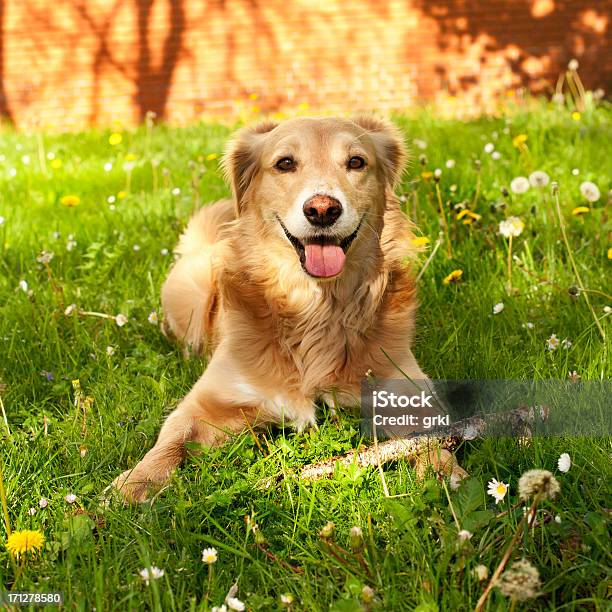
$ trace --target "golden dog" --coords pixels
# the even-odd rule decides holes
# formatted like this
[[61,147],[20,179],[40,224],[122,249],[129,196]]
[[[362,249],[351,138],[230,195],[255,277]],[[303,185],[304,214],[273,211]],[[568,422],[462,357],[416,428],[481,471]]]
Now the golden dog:
[[398,378],[397,366],[414,380],[425,379],[410,349],[416,305],[411,224],[401,210],[393,190],[404,168],[405,154],[402,138],[394,127],[377,119],[300,118],[277,125],[270,122],[242,130],[231,143],[222,163],[235,197],[203,208],[192,218],[175,251],[180,255],[161,291],[166,330],[193,351],[213,351],[205,372],[163,425],[157,443],[134,468],[123,473],[114,483],[127,500],[140,501],[162,485],[186,455],[186,442],[214,445],[245,428],[280,422],[300,429],[315,424],[315,401],[336,398],[341,403],[358,404],[361,381],[369,370],[378,378]]

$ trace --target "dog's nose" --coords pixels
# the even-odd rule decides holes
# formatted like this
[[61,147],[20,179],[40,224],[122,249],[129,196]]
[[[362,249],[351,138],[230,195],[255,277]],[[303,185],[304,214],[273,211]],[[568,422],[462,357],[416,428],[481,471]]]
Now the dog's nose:
[[342,212],[342,205],[338,200],[330,196],[324,195],[316,195],[307,200],[303,206],[303,212],[308,221],[313,225],[323,227],[331,225],[339,218]]

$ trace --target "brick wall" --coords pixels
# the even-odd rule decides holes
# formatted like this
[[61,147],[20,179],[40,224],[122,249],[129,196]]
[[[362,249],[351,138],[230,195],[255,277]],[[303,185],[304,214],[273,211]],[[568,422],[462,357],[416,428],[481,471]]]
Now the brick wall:
[[403,109],[421,101],[450,101],[467,109],[492,106],[499,94],[524,84],[535,91],[549,91],[570,57],[579,58],[581,74],[587,86],[609,88],[612,71],[609,44],[610,2],[591,0],[319,0],[53,0],[0,0],[0,113],[20,127],[80,127],[88,124],[137,123],[149,109],[171,121],[184,122],[207,115],[226,116],[244,112],[271,111],[308,104],[310,110]]

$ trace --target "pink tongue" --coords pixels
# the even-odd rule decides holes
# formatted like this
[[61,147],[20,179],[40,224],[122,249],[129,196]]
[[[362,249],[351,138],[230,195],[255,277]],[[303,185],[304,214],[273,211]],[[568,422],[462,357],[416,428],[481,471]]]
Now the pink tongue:
[[318,277],[331,277],[337,275],[342,271],[345,261],[345,254],[340,246],[334,245],[309,244],[305,246],[305,269],[312,275]]

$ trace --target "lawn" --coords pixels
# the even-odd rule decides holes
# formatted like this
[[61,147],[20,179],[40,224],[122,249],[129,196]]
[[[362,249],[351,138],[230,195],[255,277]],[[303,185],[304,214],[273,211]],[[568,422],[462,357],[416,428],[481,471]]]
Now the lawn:
[[[133,466],[154,443],[162,419],[189,389],[206,365],[204,360],[184,361],[179,348],[167,342],[160,332],[159,288],[172,262],[172,248],[191,213],[203,204],[227,195],[218,161],[231,128],[205,124],[180,129],[158,125],[127,131],[35,135],[3,130],[0,153],[0,395],[6,418],[0,414],[0,457],[12,529],[42,530],[47,541],[39,554],[14,559],[5,548],[5,521],[0,521],[0,590],[62,591],[72,610],[206,610],[221,605],[234,582],[239,586],[235,596],[253,610],[453,610],[473,609],[487,583],[473,572],[481,564],[492,574],[524,517],[516,486],[523,471],[539,467],[552,471],[562,488],[555,499],[541,502],[534,524],[518,539],[510,561],[526,558],[541,573],[540,595],[515,609],[605,610],[610,578],[610,431],[597,438],[491,438],[463,443],[457,453],[470,478],[454,491],[433,476],[420,481],[406,460],[384,466],[390,497],[385,497],[378,469],[342,469],[331,479],[309,484],[291,475],[299,466],[348,451],[360,443],[358,416],[320,409],[319,429],[300,434],[281,429],[241,435],[219,448],[208,449],[180,469],[169,488],[151,504],[130,507],[104,502],[103,489],[123,470]],[[412,148],[412,161],[398,193],[428,244],[418,266],[420,306],[414,352],[423,369],[435,378],[566,379],[610,379],[611,229],[609,218],[611,107],[590,103],[580,116],[554,104],[534,101],[524,110],[509,104],[506,114],[463,122],[438,118],[428,112],[394,117]],[[509,189],[512,179],[542,170],[559,184],[558,197],[571,252],[564,243],[551,186]],[[508,239],[498,233],[500,222],[513,215],[521,219],[525,228],[512,242],[512,290],[508,285]],[[510,485],[500,504],[485,492],[492,477]],[[489,611],[509,609],[511,602],[494,588],[487,603]],[[449,233],[424,268],[440,234],[440,200]],[[147,585],[138,572],[155,565],[165,574]],[[589,203],[579,186],[591,180],[602,194]],[[289,475],[277,485],[262,489],[257,482],[281,472]],[[557,469],[560,454],[569,453],[572,465],[567,474]],[[203,548],[217,549],[216,564],[202,563]],[[453,270],[462,270],[461,278],[445,285],[444,280]],[[330,538],[319,533],[330,520],[336,525]],[[458,528],[470,530],[471,538],[460,542]],[[460,214],[463,205],[476,214]],[[360,526],[362,538],[349,532]]]

